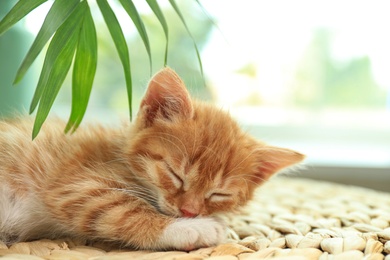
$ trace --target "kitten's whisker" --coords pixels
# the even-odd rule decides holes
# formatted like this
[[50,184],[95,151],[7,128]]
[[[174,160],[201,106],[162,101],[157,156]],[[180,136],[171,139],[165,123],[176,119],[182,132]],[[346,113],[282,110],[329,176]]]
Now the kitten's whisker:
[[251,151],[253,152],[248,153],[248,155],[242,160],[231,170],[227,173],[224,175],[227,176],[229,175],[234,171],[246,160],[253,154],[257,151],[255,150]]
[[[219,157],[217,153],[211,148],[207,146],[201,145],[203,146],[199,146],[199,148],[206,148],[206,150],[211,152],[211,154],[212,152],[214,156],[216,156],[217,159]],[[209,156],[207,157],[209,158],[213,158],[214,159],[216,157]]]
[[119,158],[118,156],[118,158],[102,162],[98,163],[99,166],[107,165],[108,164],[118,162],[125,162],[128,160],[124,158]]
[[[244,179],[247,190],[249,190],[248,180],[245,178]],[[246,199],[247,199],[247,198],[246,197]]]
[[184,152],[176,143],[171,140],[170,140],[167,138],[161,137],[163,136],[158,136],[158,138],[159,138],[168,142],[169,142],[175,146],[178,150],[179,151],[183,154],[185,154],[188,156],[188,154],[186,150],[185,153]]
[[[113,182],[118,184],[118,186],[122,186],[124,188],[111,188],[109,189],[124,190],[130,190],[139,192],[140,194],[142,193],[147,195],[149,193],[146,193],[147,189],[145,187],[136,185],[129,185],[127,181],[121,180],[118,177],[120,176],[114,176],[111,178],[110,178],[103,176],[99,176],[99,178],[105,180]],[[137,179],[143,179],[146,181],[148,180],[140,177],[134,177]],[[154,196],[153,194],[152,196]]]
[[105,188],[101,190],[111,190],[123,192],[127,194],[132,195],[139,198],[149,200],[147,201],[152,201],[156,202],[157,200],[156,196],[152,195],[154,194],[146,193],[145,191],[137,190],[139,191],[127,189],[113,188]]
[[[232,176],[227,179],[227,181],[230,181],[236,179],[242,179],[242,180],[251,182],[256,185],[258,185],[258,183],[257,183],[252,179],[257,179],[261,181],[261,182],[265,182],[269,180],[267,179],[265,179],[259,176],[257,176],[253,174],[244,174],[242,175],[236,176]],[[249,177],[251,178],[244,178],[246,177],[250,176]]]
[[245,178],[242,179],[245,181],[245,182],[248,188],[248,182],[249,182],[257,186],[258,186],[258,182],[257,184],[255,181]]
[[162,133],[164,132],[160,133],[161,134],[174,138],[179,141],[184,148],[186,152],[185,154],[188,156],[189,155],[185,145],[181,139],[173,135],[168,133]]
[[197,127],[195,127],[194,130],[194,140],[193,144],[191,157],[189,159],[191,160],[191,164],[193,163],[192,161],[196,153],[196,151],[199,149],[196,149],[197,135]]
[[105,171],[106,174],[110,174],[108,175],[98,175],[97,178],[105,179],[105,180],[117,182],[121,184],[123,184],[127,185],[127,183],[123,180],[118,179],[120,176],[109,171]]

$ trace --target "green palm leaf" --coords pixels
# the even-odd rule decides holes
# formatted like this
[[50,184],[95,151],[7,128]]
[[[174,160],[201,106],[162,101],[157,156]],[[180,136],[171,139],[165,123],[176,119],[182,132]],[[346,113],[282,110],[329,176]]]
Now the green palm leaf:
[[[97,64],[97,43],[95,26],[87,0],[54,0],[41,28],[17,72],[14,82],[15,84],[19,82],[47,43],[52,39],[47,50],[44,62],[38,82],[30,108],[30,114],[38,107],[33,133],[33,139],[37,136],[47,116],[71,66],[74,57],[74,63],[72,79],[72,110],[65,131],[75,131],[82,121],[88,104]],[[106,23],[119,55],[124,70],[131,120],[132,114],[132,82],[129,52],[127,44],[121,27],[107,0],[96,0]],[[0,35],[6,31],[25,16],[47,0],[19,0],[15,5],[0,22]],[[130,17],[140,36],[147,51],[150,69],[152,71],[152,61],[150,44],[147,32],[144,24],[132,0],[119,0],[123,8]],[[157,18],[163,29],[166,41],[164,60],[164,66],[167,66],[169,35],[168,26],[162,11],[156,0],[145,0]],[[175,1],[169,0],[172,6],[180,18],[193,42],[203,76],[203,70],[199,50]]]
[[[76,25],[75,24],[62,26],[61,31],[65,30],[67,26],[69,26],[69,31],[64,34],[62,33],[57,33],[53,40],[56,39],[59,43],[50,43],[52,47],[48,49],[37,86],[31,103],[29,112],[33,113],[37,106],[45,89],[50,72],[54,65],[56,54],[57,56],[62,47],[62,43],[67,40],[67,36],[71,33],[71,30],[74,30]],[[45,23],[50,24],[51,17],[55,17],[55,15],[62,12],[59,5],[54,6],[54,4],[63,2],[68,0],[55,1],[49,12],[42,27],[39,32],[33,44],[25,58],[23,63],[19,70],[20,71],[27,60],[32,60],[28,57],[35,54],[34,60],[40,51],[40,50],[36,53],[36,46],[37,46],[36,42],[43,43],[43,41],[38,39],[38,37],[45,37],[50,34],[46,32],[48,25],[45,28]],[[78,4],[71,8],[73,11]],[[29,62],[31,66],[33,60]],[[80,0],[71,0],[77,2]],[[68,13],[67,17],[70,15]],[[23,75],[20,76],[23,77]]]
[[0,35],[6,31],[25,16],[37,7],[43,3],[47,1],[48,0],[20,0],[7,14],[1,21],[0,24]]
[[197,57],[200,68],[201,73],[204,80],[203,64],[202,66],[202,63],[200,53],[195,40],[191,33],[183,16],[180,10],[175,1],[176,0],[169,0],[170,3],[173,8],[179,17],[184,26],[187,31],[193,42]]
[[168,65],[167,64],[168,50],[168,40],[169,35],[168,30],[168,26],[166,22],[165,18],[156,0],[146,0],[148,4],[156,16],[162,26],[166,40],[166,45],[164,59],[164,66]]
[[128,14],[132,20],[140,36],[143,41],[145,47],[148,54],[149,61],[150,67],[150,72],[152,68],[152,63],[150,45],[148,36],[143,22],[135,6],[132,1],[133,0],[119,0],[125,10]]
[[62,84],[70,68],[77,45],[80,27],[83,21],[84,15],[87,10],[87,2],[85,1],[79,3],[71,14],[59,28],[53,38],[50,44],[46,55],[39,82],[43,85],[38,85],[36,92],[39,90],[41,93],[39,105],[33,129],[33,140],[37,135],[46,119],[51,108]]
[[97,0],[97,3],[101,11],[108,28],[117,50],[121,61],[124,72],[126,83],[128,98],[130,114],[130,120],[132,117],[132,81],[131,74],[129,53],[126,41],[123,32],[117,19],[114,13],[111,8],[108,4],[106,0]]
[[84,13],[84,17],[79,36],[78,37],[78,41],[77,50],[74,63],[72,79],[72,105],[71,114],[67,125],[65,129],[65,133],[72,129],[73,133],[77,129],[83,118],[86,111],[95,75],[97,64],[97,40],[95,27],[89,6],[88,5],[86,10]]
[[43,24],[39,32],[26,56],[23,61],[18,71],[15,79],[14,84],[18,83],[23,77],[33,62],[54,33],[65,20],[77,5],[81,1],[77,0],[56,0],[53,4],[45,19]]
[[226,41],[227,41],[225,36],[221,29],[219,27],[216,21],[215,20],[206,9],[199,0],[195,0],[197,4],[198,4],[200,8],[207,17],[208,19],[211,23],[221,34]]

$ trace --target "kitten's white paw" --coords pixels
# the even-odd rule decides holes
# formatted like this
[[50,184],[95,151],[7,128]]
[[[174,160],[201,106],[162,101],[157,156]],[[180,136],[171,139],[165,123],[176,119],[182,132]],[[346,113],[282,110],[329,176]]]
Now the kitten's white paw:
[[179,218],[169,225],[165,229],[159,241],[159,245],[163,248],[171,248],[181,250],[189,251],[197,248],[204,247],[212,246],[217,244],[223,240],[226,236],[226,230],[223,224],[219,222],[213,218]]

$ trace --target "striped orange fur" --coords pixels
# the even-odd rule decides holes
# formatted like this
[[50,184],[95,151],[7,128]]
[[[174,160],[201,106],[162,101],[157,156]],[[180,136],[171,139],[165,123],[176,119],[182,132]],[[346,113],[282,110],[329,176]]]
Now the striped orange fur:
[[244,205],[250,200],[255,189],[277,171],[300,162],[304,156],[291,150],[271,146],[256,140],[242,131],[230,115],[211,105],[191,99],[181,79],[173,70],[166,68],[156,74],[151,80],[140,107],[140,111],[134,123],[117,128],[112,128],[95,125],[80,128],[74,135],[63,135],[64,123],[60,120],[52,120],[46,123],[38,137],[31,142],[32,121],[28,119],[19,119],[0,122],[0,239],[8,243],[44,237],[72,236],[115,241],[137,248],[148,249],[177,249],[188,250],[199,247],[215,245],[225,238],[225,226],[212,216],[216,213],[230,212]]

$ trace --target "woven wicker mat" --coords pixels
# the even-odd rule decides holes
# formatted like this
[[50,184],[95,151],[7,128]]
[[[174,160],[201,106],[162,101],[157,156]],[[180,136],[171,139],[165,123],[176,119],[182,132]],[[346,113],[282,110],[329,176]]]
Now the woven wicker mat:
[[230,227],[229,238],[226,242],[215,247],[201,249],[190,252],[171,251],[167,252],[135,251],[121,249],[112,246],[84,241],[60,240],[44,240],[14,244],[8,248],[0,242],[0,258],[7,259],[24,259],[28,260],[49,259],[55,260],[64,259],[88,259],[99,260],[112,259],[116,260],[127,259],[139,259],[148,260],[157,259],[198,260],[203,259],[220,260],[281,259],[383,259],[390,260],[390,194],[377,192],[371,190],[302,179],[277,177],[270,181],[258,190],[254,201],[238,215],[223,217]]

